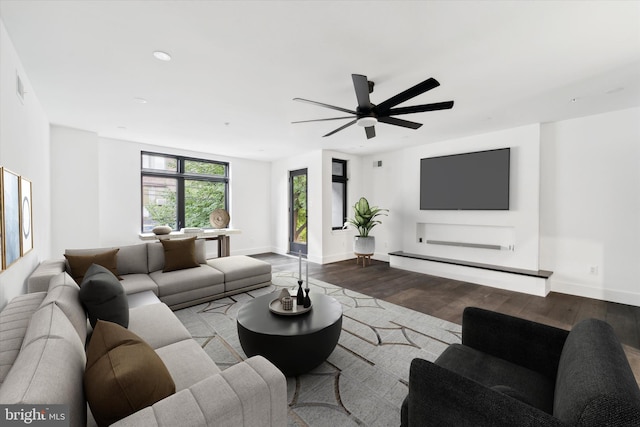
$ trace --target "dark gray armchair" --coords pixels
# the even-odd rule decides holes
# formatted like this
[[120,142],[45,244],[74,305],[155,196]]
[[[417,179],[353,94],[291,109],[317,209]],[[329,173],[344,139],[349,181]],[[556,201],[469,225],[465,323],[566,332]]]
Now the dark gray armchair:
[[612,328],[605,322],[594,319],[583,320],[568,331],[519,318],[468,306],[464,311],[462,329],[462,344],[453,344],[433,363],[420,359],[413,359],[410,369],[409,392],[403,404],[401,418],[402,426],[519,426],[640,426],[640,391],[623,350]]

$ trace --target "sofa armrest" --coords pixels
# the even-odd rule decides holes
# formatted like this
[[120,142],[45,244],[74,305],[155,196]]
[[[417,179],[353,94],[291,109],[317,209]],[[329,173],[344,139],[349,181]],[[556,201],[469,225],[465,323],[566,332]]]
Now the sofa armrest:
[[287,400],[286,379],[280,370],[263,357],[255,356],[201,381],[123,419],[112,425],[119,427],[157,426],[164,425],[197,426],[283,426],[287,424],[287,415],[288,407]]
[[467,307],[463,312],[462,335],[462,343],[477,350],[538,372],[555,382],[560,357],[569,331],[520,318],[474,307]]
[[64,259],[56,259],[52,260],[47,260],[40,263],[28,278],[27,283],[27,293],[42,292],[47,292],[49,288],[49,282],[51,278],[65,271],[66,269],[66,264]]
[[406,400],[406,407],[402,414],[401,427],[420,426],[456,427],[465,426],[523,427],[566,426],[562,422],[551,415],[507,395],[484,386],[474,381],[425,360],[416,358],[411,362],[409,384],[409,393]]

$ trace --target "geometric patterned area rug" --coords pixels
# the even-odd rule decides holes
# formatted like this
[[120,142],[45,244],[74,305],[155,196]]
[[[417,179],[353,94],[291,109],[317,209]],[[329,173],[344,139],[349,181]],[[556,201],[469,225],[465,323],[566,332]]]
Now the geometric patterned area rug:
[[[288,426],[334,427],[339,426],[392,426],[400,424],[400,407],[408,391],[409,366],[412,359],[417,357],[432,361],[450,344],[461,342],[461,329],[459,325],[327,283],[310,278],[310,297],[320,293],[335,297],[343,306],[342,332],[335,350],[323,364],[309,373],[287,378],[288,407]],[[220,369],[224,369],[247,358],[239,342],[236,324],[236,314],[243,303],[256,297],[284,289],[297,290],[297,279],[292,272],[274,272],[271,286],[247,292],[174,312]]]

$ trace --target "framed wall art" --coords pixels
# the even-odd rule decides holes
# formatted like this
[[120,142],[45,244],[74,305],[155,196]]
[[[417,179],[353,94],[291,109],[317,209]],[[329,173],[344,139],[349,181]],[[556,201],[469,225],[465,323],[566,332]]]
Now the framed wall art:
[[20,177],[20,201],[21,215],[20,219],[21,245],[21,255],[23,256],[31,250],[33,249],[33,231],[32,208],[32,182],[23,177]]
[[3,265],[5,270],[7,268],[20,258],[21,254],[20,210],[19,180],[19,176],[5,168],[2,168],[2,194],[3,244],[4,248]]

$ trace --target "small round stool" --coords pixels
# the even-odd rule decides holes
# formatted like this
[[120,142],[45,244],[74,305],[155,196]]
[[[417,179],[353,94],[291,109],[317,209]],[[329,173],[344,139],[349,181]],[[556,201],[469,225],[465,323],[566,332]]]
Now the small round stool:
[[364,268],[368,259],[368,263],[371,264],[371,257],[373,254],[371,253],[367,254],[355,253],[356,257],[356,263],[359,264],[361,257],[362,259],[363,266]]

